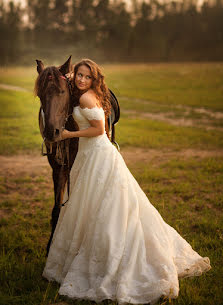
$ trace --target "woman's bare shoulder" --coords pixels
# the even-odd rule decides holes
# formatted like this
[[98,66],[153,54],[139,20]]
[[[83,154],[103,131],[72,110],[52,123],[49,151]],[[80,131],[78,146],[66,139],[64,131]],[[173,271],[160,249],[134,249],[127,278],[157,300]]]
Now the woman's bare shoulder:
[[97,106],[98,102],[96,96],[93,91],[89,91],[91,90],[88,91],[81,95],[79,102],[80,102],[80,107],[83,108],[92,108]]

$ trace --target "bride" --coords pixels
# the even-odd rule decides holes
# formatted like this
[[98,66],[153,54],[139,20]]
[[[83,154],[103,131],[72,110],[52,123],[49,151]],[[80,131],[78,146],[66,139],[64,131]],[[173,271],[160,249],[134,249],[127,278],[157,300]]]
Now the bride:
[[87,299],[99,302],[105,299],[113,300],[122,303],[140,304],[157,302],[160,297],[177,298],[179,291],[179,278],[200,275],[211,268],[209,258],[203,258],[170,226],[163,219],[150,202],[128,169],[121,155],[109,140],[105,132],[105,119],[110,112],[109,93],[102,74],[97,64],[87,58],[75,65],[74,72],[74,83],[75,91],[79,96],[79,105],[74,107],[73,116],[79,127],[79,131],[70,132],[64,129],[61,139],[79,137],[79,150],[70,174],[70,194],[68,202],[61,210],[60,215],[44,270],[42,275],[49,280],[55,280],[61,284],[59,294],[75,299]]

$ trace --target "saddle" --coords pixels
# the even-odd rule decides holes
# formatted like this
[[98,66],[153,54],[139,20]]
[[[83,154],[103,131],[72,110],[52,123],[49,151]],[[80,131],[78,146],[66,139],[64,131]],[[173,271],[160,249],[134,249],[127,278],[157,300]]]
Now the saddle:
[[120,115],[120,109],[118,101],[114,93],[109,89],[110,93],[111,112],[111,113],[107,119],[108,126],[109,130],[109,137],[112,143],[114,143],[118,149],[119,151],[120,149],[120,148],[118,144],[115,140],[115,124],[119,121]]

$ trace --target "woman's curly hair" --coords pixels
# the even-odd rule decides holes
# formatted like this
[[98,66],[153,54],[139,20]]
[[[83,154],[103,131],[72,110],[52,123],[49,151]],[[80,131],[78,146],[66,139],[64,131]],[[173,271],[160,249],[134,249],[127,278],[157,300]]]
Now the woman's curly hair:
[[75,63],[74,69],[73,84],[75,101],[74,106],[79,104],[79,99],[81,95],[81,94],[80,90],[76,87],[75,82],[76,74],[80,66],[84,65],[88,67],[90,69],[92,77],[92,85],[91,89],[95,92],[96,96],[99,100],[100,101],[106,117],[108,117],[111,112],[110,95],[109,89],[105,83],[104,79],[104,75],[102,74],[101,70],[97,64],[93,61],[89,59],[82,59],[81,61],[76,64]]

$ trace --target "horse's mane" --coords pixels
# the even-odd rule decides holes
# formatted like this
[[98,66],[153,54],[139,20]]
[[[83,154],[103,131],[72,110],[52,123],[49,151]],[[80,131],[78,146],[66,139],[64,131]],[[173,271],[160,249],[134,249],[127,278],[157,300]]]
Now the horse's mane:
[[50,88],[55,91],[59,91],[60,89],[60,85],[59,78],[60,78],[62,74],[61,73],[56,67],[52,66],[53,67],[48,67],[41,72],[37,78],[35,84],[34,91],[35,95],[36,95],[41,98],[45,96],[47,90]]

